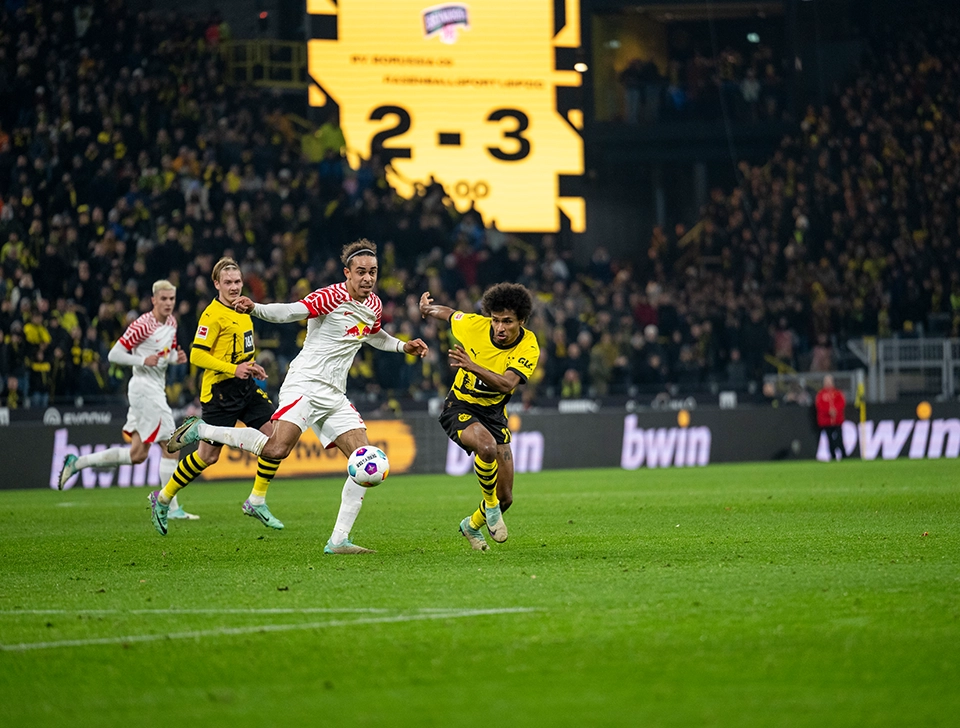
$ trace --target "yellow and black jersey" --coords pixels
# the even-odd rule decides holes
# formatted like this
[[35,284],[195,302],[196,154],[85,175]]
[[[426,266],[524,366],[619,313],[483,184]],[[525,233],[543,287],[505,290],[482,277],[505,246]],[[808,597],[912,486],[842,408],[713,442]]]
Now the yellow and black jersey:
[[[503,374],[512,370],[518,374],[522,382],[526,382],[536,369],[539,358],[539,347],[536,337],[531,331],[521,328],[519,337],[512,345],[504,346],[495,343],[489,317],[457,311],[451,316],[450,322],[453,335],[476,364],[496,374]],[[495,391],[473,374],[459,369],[449,394],[462,402],[501,412],[513,394]]]
[[[233,378],[238,364],[253,360],[255,352],[253,323],[250,315],[239,313],[224,304],[217,298],[212,301],[201,315],[192,346],[191,361],[204,369],[200,398],[202,403],[210,402],[212,387],[220,382]],[[195,356],[197,351],[204,352],[208,355]]]

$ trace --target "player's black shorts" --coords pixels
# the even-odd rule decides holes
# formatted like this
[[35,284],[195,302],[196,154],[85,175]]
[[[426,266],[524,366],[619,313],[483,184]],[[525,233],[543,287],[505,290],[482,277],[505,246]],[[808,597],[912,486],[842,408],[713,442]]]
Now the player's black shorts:
[[479,422],[494,438],[497,445],[510,444],[511,437],[503,407],[491,408],[464,402],[448,396],[444,403],[444,407],[439,418],[440,423],[449,438],[466,451],[471,452],[461,441],[459,436],[461,432],[475,422]]
[[238,420],[248,427],[258,429],[270,420],[276,408],[265,392],[258,387],[252,378],[242,380],[234,378],[215,383],[211,388],[211,400],[201,404],[202,420],[209,425],[233,427]]

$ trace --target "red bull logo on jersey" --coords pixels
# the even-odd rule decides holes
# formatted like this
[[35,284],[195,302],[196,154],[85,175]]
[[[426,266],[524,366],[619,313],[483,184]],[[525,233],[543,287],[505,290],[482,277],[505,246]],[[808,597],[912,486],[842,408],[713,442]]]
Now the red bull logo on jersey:
[[363,338],[370,329],[370,327],[363,323],[358,323],[358,324],[348,327],[345,332],[345,336],[358,338]]

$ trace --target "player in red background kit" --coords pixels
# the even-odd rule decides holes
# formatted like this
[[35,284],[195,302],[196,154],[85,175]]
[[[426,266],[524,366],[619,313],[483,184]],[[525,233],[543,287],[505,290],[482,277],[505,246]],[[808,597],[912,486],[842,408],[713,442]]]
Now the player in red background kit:
[[835,456],[837,460],[842,460],[845,454],[842,442],[842,432],[841,428],[845,418],[843,413],[847,402],[842,392],[836,388],[832,375],[825,375],[823,382],[823,387],[816,396],[815,405],[817,416],[817,423],[821,430],[826,433],[831,457]]

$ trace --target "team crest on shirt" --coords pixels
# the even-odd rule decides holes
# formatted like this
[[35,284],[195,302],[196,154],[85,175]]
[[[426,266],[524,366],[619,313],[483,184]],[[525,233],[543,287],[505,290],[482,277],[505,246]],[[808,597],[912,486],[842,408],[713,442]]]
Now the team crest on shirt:
[[361,322],[347,328],[344,335],[357,338],[363,338],[370,327],[366,324]]
[[200,325],[197,331],[197,339],[206,339],[208,332],[208,326]]

